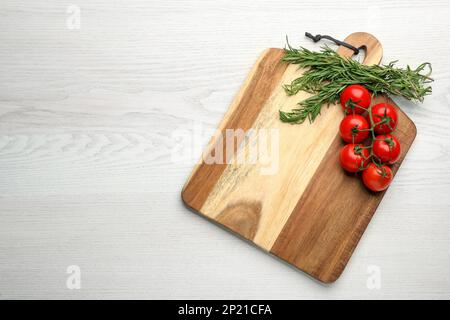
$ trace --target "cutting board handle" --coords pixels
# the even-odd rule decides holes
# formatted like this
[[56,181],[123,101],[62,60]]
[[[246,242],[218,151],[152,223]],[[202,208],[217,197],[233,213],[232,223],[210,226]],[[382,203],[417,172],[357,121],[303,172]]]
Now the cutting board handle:
[[[345,38],[344,42],[348,43],[357,48],[365,50],[365,57],[362,63],[368,65],[379,64],[382,58],[383,51],[380,41],[372,35],[368,33],[362,32],[357,32],[351,34]],[[344,57],[351,58],[354,54],[353,50],[350,49],[343,46],[338,46],[337,53]]]

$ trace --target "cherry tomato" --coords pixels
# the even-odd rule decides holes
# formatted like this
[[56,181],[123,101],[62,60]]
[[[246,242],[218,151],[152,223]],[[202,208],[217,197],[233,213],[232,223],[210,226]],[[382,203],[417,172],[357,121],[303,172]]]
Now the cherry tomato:
[[365,186],[369,189],[376,192],[384,190],[389,186],[393,178],[393,174],[391,170],[388,166],[384,165],[379,167],[373,163],[370,163],[367,168],[363,171],[362,175],[362,179]]
[[[374,129],[376,134],[387,134],[395,130],[397,124],[398,118],[398,114],[396,108],[392,105],[384,103],[379,104],[375,105],[371,108],[372,119],[375,125]],[[370,124],[370,119],[369,122]]]
[[341,93],[340,96],[340,100],[343,110],[348,114],[354,114],[352,113],[360,114],[364,113],[366,109],[367,110],[371,103],[371,95],[369,91],[365,87],[360,85],[355,84],[347,86]]
[[340,156],[340,164],[346,171],[351,172],[356,172],[362,170],[366,165],[368,163],[370,154],[367,148],[362,148],[365,147],[361,144],[347,144],[341,149]]
[[399,159],[401,151],[401,147],[400,143],[396,137],[392,135],[388,134],[386,135],[382,135],[376,136],[375,140],[373,144],[373,154],[378,158],[384,163],[393,164]]
[[[343,118],[340,124],[340,128],[339,132],[341,137],[345,142],[350,143],[357,143],[361,142],[367,138],[369,134],[369,125],[367,121],[363,116],[359,115],[348,115]],[[363,129],[365,131],[359,131]]]

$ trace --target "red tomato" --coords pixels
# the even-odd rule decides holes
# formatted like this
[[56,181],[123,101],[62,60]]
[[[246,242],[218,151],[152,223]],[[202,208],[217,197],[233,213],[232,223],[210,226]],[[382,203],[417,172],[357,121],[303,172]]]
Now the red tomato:
[[384,190],[389,186],[393,178],[392,170],[388,166],[384,165],[379,167],[373,163],[370,163],[367,168],[363,171],[362,176],[363,182],[366,187],[371,190],[376,192]]
[[340,164],[346,171],[351,172],[356,172],[361,170],[365,167],[368,162],[370,154],[367,148],[362,148],[365,147],[361,144],[347,144],[341,149],[340,156]]
[[[363,116],[359,115],[348,115],[343,118],[340,124],[340,128],[339,132],[341,137],[345,142],[350,143],[357,143],[361,142],[367,138],[369,134],[369,125],[367,121]],[[359,131],[363,129],[365,131]]]
[[340,100],[343,110],[348,114],[354,114],[352,113],[361,114],[367,110],[371,103],[371,95],[369,91],[363,86],[355,84],[356,85],[349,85],[341,92],[340,96]]
[[400,157],[401,149],[400,143],[396,137],[389,134],[383,135],[376,136],[375,140],[373,144],[373,154],[378,158],[384,163],[392,164],[396,162]]
[[374,129],[376,134],[387,134],[395,130],[397,124],[398,118],[398,114],[395,107],[392,105],[384,103],[380,103],[372,107],[371,112],[373,121],[375,125]]

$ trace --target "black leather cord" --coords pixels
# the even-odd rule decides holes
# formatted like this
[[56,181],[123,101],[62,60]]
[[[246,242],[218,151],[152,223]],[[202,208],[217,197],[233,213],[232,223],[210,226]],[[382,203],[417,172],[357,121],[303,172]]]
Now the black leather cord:
[[314,36],[310,33],[309,32],[305,32],[305,36],[311,39],[315,42],[317,42],[321,40],[322,39],[327,39],[333,41],[335,44],[340,45],[341,45],[352,50],[357,54],[359,53],[359,48],[357,48],[349,44],[342,41],[336,39],[330,36],[326,35],[322,35],[318,34],[319,35]]

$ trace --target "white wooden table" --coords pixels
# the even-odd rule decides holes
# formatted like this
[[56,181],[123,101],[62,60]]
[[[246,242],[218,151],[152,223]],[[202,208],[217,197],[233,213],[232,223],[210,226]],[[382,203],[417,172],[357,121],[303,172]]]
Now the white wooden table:
[[[446,0],[420,1],[405,0],[397,1],[276,1],[138,0],[114,2],[103,0],[46,1],[1,0],[0,8],[0,298],[234,298],[257,299],[348,298],[450,298],[450,66],[449,57],[450,3]],[[175,133],[200,126],[204,131],[215,128],[257,56],[266,47],[284,47],[286,33],[292,44],[319,48],[303,37],[305,31],[332,35],[341,38],[355,31],[367,31],[377,36],[384,46],[385,62],[396,59],[414,66],[429,60],[434,66],[434,93],[419,106],[397,99],[417,125],[418,135],[392,186],[386,195],[341,278],[332,286],[323,286],[185,209],[180,199],[180,190],[192,168],[191,162],[174,160]],[[67,284],[69,266],[78,266],[81,273],[81,289]],[[201,146],[208,141],[206,134],[200,141]]]

